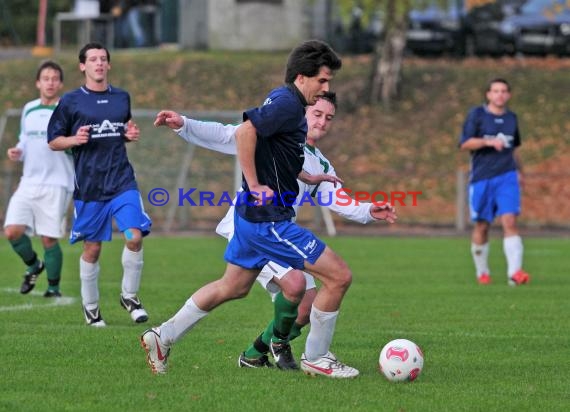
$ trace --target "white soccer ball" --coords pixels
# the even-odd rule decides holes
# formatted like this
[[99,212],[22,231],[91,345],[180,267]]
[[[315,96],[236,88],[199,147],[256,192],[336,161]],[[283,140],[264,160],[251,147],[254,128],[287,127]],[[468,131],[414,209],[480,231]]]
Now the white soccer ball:
[[418,345],[411,341],[406,339],[395,339],[386,344],[382,349],[380,353],[379,362],[380,371],[389,381],[396,382],[404,381],[409,382],[414,381],[420,374],[423,368],[424,359],[422,351]]

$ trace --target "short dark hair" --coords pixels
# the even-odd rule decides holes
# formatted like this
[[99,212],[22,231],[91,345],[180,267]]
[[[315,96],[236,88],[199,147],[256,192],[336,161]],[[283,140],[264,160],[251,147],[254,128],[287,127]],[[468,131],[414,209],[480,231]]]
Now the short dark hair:
[[337,108],[337,102],[336,93],[334,92],[327,91],[319,98],[322,99],[323,99],[329,102],[333,105],[336,110]]
[[486,92],[487,90],[487,92],[491,90],[491,86],[495,83],[501,83],[507,86],[507,90],[510,91],[511,89],[511,87],[509,83],[506,79],[498,77],[492,79],[488,82]]
[[42,72],[45,69],[52,69],[59,72],[60,80],[62,83],[64,78],[63,70],[59,64],[51,60],[47,60],[43,62],[42,62],[38,68],[37,71],[36,76],[36,80],[39,80]]
[[88,50],[94,49],[105,50],[106,52],[107,57],[107,61],[110,62],[111,60],[110,54],[107,48],[100,43],[96,42],[91,42],[82,47],[79,53],[79,62],[84,64],[86,61],[86,54]]
[[342,66],[342,62],[340,58],[328,44],[319,40],[308,40],[296,47],[289,55],[286,68],[285,79],[285,83],[293,83],[299,74],[309,77],[317,76],[321,67],[326,66],[333,71],[339,70]]

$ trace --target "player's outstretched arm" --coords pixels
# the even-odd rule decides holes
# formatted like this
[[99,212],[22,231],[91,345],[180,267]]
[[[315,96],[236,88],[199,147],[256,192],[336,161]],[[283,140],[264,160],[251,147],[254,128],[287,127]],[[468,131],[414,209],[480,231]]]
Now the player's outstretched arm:
[[180,129],[184,125],[184,121],[181,115],[174,111],[168,110],[161,110],[156,116],[154,123],[154,127],[166,126],[172,129]]
[[162,111],[158,113],[154,123],[155,126],[167,126],[174,130],[181,138],[189,143],[214,151],[226,154],[235,155],[236,153],[235,132],[239,126],[230,124],[226,125],[218,122],[209,122],[192,119],[172,111]]
[[[392,223],[393,216],[389,213],[385,213],[380,210],[376,210],[377,206],[373,203],[358,201],[351,196],[352,191],[342,187],[336,187],[332,184],[328,182],[324,182],[317,187],[317,196],[319,204],[325,205],[328,209],[342,217],[355,222],[363,224],[367,224],[379,220],[386,220]],[[386,219],[387,216],[390,220]]]
[[235,134],[239,125],[229,124],[224,125],[223,123],[208,121],[200,121],[182,116],[184,121],[183,127],[176,131],[181,138],[188,142],[204,148],[226,154],[236,155],[236,143]]
[[317,185],[323,182],[327,182],[332,183],[336,188],[337,184],[342,185],[343,181],[342,179],[335,175],[326,174],[312,175],[303,170],[299,173],[298,178],[299,180],[309,185]]
[[389,203],[385,203],[380,205],[376,205],[372,204],[370,208],[370,212],[371,216],[378,220],[384,220],[390,223],[395,223],[398,217],[394,206]]

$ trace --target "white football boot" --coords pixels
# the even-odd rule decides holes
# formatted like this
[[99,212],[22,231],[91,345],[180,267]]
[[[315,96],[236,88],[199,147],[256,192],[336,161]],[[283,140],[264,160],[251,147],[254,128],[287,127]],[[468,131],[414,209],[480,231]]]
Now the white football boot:
[[356,369],[338,361],[335,355],[329,351],[328,353],[314,361],[308,361],[304,353],[301,355],[301,370],[305,373],[312,376],[321,375],[331,378],[354,378],[359,375],[359,371]]

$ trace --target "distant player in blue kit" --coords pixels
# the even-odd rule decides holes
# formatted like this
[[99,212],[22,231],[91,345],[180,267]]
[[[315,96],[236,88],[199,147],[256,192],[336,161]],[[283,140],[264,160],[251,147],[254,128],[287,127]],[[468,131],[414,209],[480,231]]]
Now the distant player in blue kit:
[[509,286],[521,285],[530,282],[530,276],[522,269],[523,253],[523,244],[517,228],[517,217],[520,213],[520,184],[522,180],[522,164],[517,150],[521,143],[517,116],[506,107],[511,96],[510,85],[506,80],[498,78],[489,82],[486,92],[487,104],[471,109],[464,124],[460,142],[460,149],[471,151],[471,166],[469,195],[471,219],[474,223],[471,250],[475,265],[477,278],[480,284],[487,284],[491,282],[490,271],[488,264],[489,245],[488,240],[489,228],[495,217],[499,217],[504,232],[503,247],[507,262],[507,275]]
[[79,67],[85,76],[85,85],[64,95],[50,120],[48,127],[48,142],[52,150],[72,150],[75,170],[74,221],[70,237],[71,244],[82,240],[84,245],[80,263],[81,294],[85,319],[88,325],[98,327],[106,326],[100,312],[98,282],[100,268],[98,263],[103,241],[110,241],[112,237],[112,218],[125,237],[125,245],[122,255],[123,276],[120,303],[130,314],[132,320],[138,323],[147,321],[148,315],[137,296],[140,285],[143,263],[142,239],[150,232],[151,220],[144,210],[133,169],[128,159],[125,143],[139,140],[140,131],[131,118],[130,95],[125,91],[108,84],[108,73],[110,69],[110,55],[107,49],[98,43],[89,43],[79,51]]
[[303,268],[322,281],[322,285],[314,301],[311,313],[311,334],[307,340],[306,352],[302,356],[301,369],[307,373],[324,375],[333,378],[352,378],[358,376],[358,370],[341,362],[329,351],[341,302],[351,282],[352,275],[345,262],[312,233],[290,221],[295,215],[292,205],[299,191],[297,177],[302,171],[307,130],[305,107],[314,104],[329,88],[330,81],[342,64],[340,59],[327,44],[315,40],[302,43],[292,51],[287,62],[285,85],[271,91],[262,106],[244,111],[244,122],[236,131],[237,156],[243,171],[242,193],[235,208],[234,222],[235,232],[228,245],[224,256],[227,264],[223,277],[204,286],[194,293],[174,316],[157,327],[146,330],[141,337],[141,342],[147,353],[147,360],[153,373],[166,373],[168,357],[172,346],[215,308],[224,302],[246,296],[264,265],[271,261],[294,269],[277,281],[283,293],[275,303],[274,334],[270,349],[277,362],[284,369],[296,369],[288,339],[289,334],[297,316],[297,308],[306,288]]

